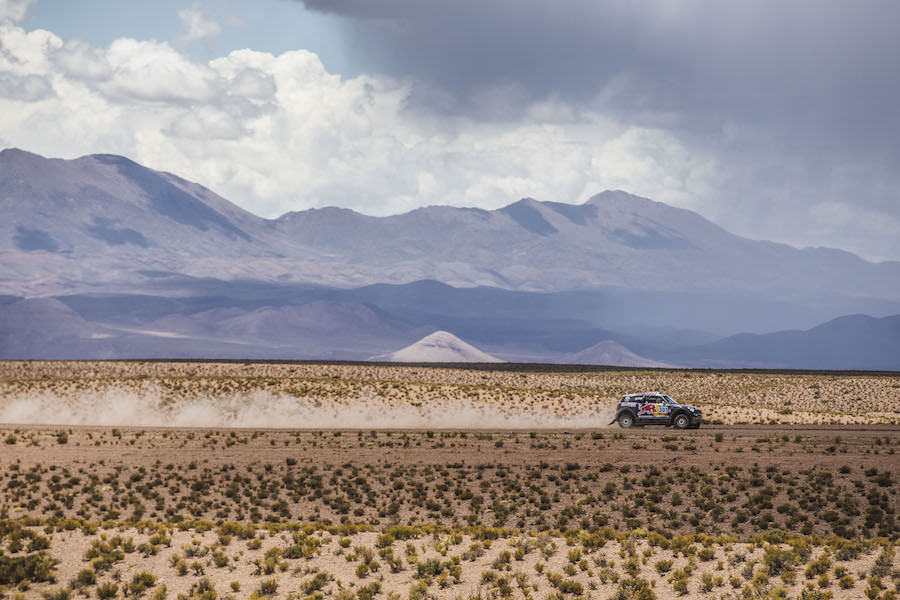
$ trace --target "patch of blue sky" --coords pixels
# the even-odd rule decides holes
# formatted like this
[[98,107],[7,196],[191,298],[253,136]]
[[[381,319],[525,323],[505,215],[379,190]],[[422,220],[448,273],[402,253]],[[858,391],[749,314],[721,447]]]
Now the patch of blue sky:
[[[223,56],[234,50],[246,48],[277,54],[291,50],[304,49],[317,53],[328,71],[348,77],[356,76],[362,71],[349,63],[345,51],[345,24],[340,17],[310,11],[301,3],[282,0],[228,0],[216,2],[198,2],[191,0],[155,0],[151,2],[140,0],[38,0],[30,9],[21,25],[28,29],[42,28],[53,32],[64,40],[78,39],[103,48],[119,37],[149,40],[167,41],[194,60],[208,60]],[[205,17],[219,23],[221,33],[207,39],[188,42],[184,39],[185,28],[178,12],[186,9],[199,9]]]

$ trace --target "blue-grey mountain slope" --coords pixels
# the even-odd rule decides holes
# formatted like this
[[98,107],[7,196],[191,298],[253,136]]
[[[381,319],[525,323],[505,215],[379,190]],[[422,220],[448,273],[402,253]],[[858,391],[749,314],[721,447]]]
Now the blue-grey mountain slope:
[[70,160],[48,159],[18,150],[0,151],[0,290],[29,294],[106,289],[130,289],[148,279],[144,272],[192,272],[222,276],[276,278],[292,265],[287,256],[303,254],[303,261],[314,260],[317,255],[312,249],[299,250],[297,244],[278,235],[269,222],[243,210],[206,189],[169,173],[153,171],[120,156],[96,155]]
[[676,365],[666,363],[645,358],[636,354],[621,344],[611,340],[604,340],[580,351],[562,356],[552,361],[557,363],[579,365],[593,365],[639,367],[655,368],[672,367]]
[[677,357],[686,364],[714,367],[740,367],[859,370],[900,370],[900,315],[876,318],[865,315],[847,315],[804,331],[783,331],[766,334],[739,334],[711,343],[672,352],[670,356]]
[[608,287],[621,289],[693,293],[752,293],[785,300],[852,298],[900,300],[900,262],[873,264],[848,253],[829,249],[802,249],[735,236],[693,212],[617,191],[600,193],[580,206],[525,199],[495,211],[434,205],[391,217],[373,217],[338,208],[311,209],[270,220],[260,219],[206,189],[171,174],[150,170],[120,156],[96,155],[70,160],[48,159],[19,150],[3,150],[0,161],[0,292],[23,295],[154,289],[154,275],[172,273],[193,276],[352,287],[378,283],[406,283],[427,278],[462,287],[482,285],[513,290],[550,292]]
[[237,358],[361,360],[390,348],[410,343],[418,332],[403,332],[382,321],[377,312],[361,304],[320,301],[298,306],[264,307],[253,310],[234,308],[219,308],[188,315],[174,314],[144,323],[101,323],[88,321],[57,299],[31,298],[0,305],[0,359],[107,359],[130,358]]
[[580,206],[525,199],[497,211],[431,206],[391,217],[369,217],[344,209],[321,209],[286,214],[275,222],[279,231],[353,264],[383,273],[382,282],[397,282],[396,272],[413,279],[435,279],[457,286],[485,285],[518,290],[559,291],[607,286],[630,289],[694,292],[724,291],[774,295],[787,298],[818,293],[900,299],[900,263],[871,264],[849,253],[827,249],[796,249],[785,245],[750,240],[733,235],[692,212],[617,191],[598,194]]
[[[229,357],[362,359],[401,348],[436,330],[450,331],[501,360],[530,362],[627,360],[669,364],[825,368],[890,368],[892,339],[860,317],[826,337],[804,331],[842,315],[864,313],[878,317],[900,313],[900,262],[871,263],[836,249],[802,249],[735,236],[697,214],[619,191],[603,192],[578,205],[524,199],[497,210],[432,206],[389,217],[374,217],[339,208],[310,209],[269,220],[255,216],[200,185],[113,155],[92,155],[73,160],[49,159],[17,149],[0,151],[0,356],[9,358]],[[723,339],[739,332],[768,333],[795,329],[776,338],[745,336]],[[853,348],[842,354],[824,348]]]

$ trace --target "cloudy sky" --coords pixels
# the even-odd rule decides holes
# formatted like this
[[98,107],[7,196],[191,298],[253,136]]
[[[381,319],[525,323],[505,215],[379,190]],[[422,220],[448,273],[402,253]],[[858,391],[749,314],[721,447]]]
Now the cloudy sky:
[[381,216],[433,203],[496,208],[525,197],[579,204],[600,190],[618,188],[697,211],[738,234],[806,246],[831,246],[850,250],[872,260],[900,260],[900,32],[900,3],[895,0],[642,0],[453,0],[222,0],[216,1],[0,0],[0,147],[14,146],[49,156],[69,158],[96,152],[117,153],[199,182],[266,218],[314,206],[338,205]]

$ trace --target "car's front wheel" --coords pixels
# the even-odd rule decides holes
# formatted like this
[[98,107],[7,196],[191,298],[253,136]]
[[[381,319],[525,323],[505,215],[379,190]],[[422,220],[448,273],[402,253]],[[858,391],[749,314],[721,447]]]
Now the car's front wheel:
[[630,428],[634,425],[634,421],[633,416],[629,413],[624,413],[619,416],[618,421],[619,426],[623,428]]
[[676,429],[686,429],[689,425],[689,420],[686,414],[679,414],[674,418],[673,424]]

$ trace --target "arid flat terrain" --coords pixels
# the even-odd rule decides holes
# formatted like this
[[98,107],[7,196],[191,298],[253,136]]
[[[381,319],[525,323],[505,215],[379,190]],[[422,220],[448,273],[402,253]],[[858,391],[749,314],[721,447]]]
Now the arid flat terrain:
[[0,362],[0,422],[83,424],[211,425],[313,428],[423,427],[464,428],[595,427],[609,424],[617,399],[627,392],[661,390],[679,401],[703,408],[705,422],[725,424],[900,424],[900,374],[771,372],[750,372],[581,368],[568,372],[553,364],[545,370],[508,366],[472,369],[352,364],[127,361],[37,362]]
[[[0,363],[0,588],[7,597],[286,598],[679,598],[890,598],[900,581],[895,554],[900,470],[897,377],[887,375],[605,370],[578,372],[297,364],[117,362],[109,363]],[[648,389],[659,389],[714,416],[698,430],[608,427],[616,395]],[[765,408],[773,417],[752,417]]]

